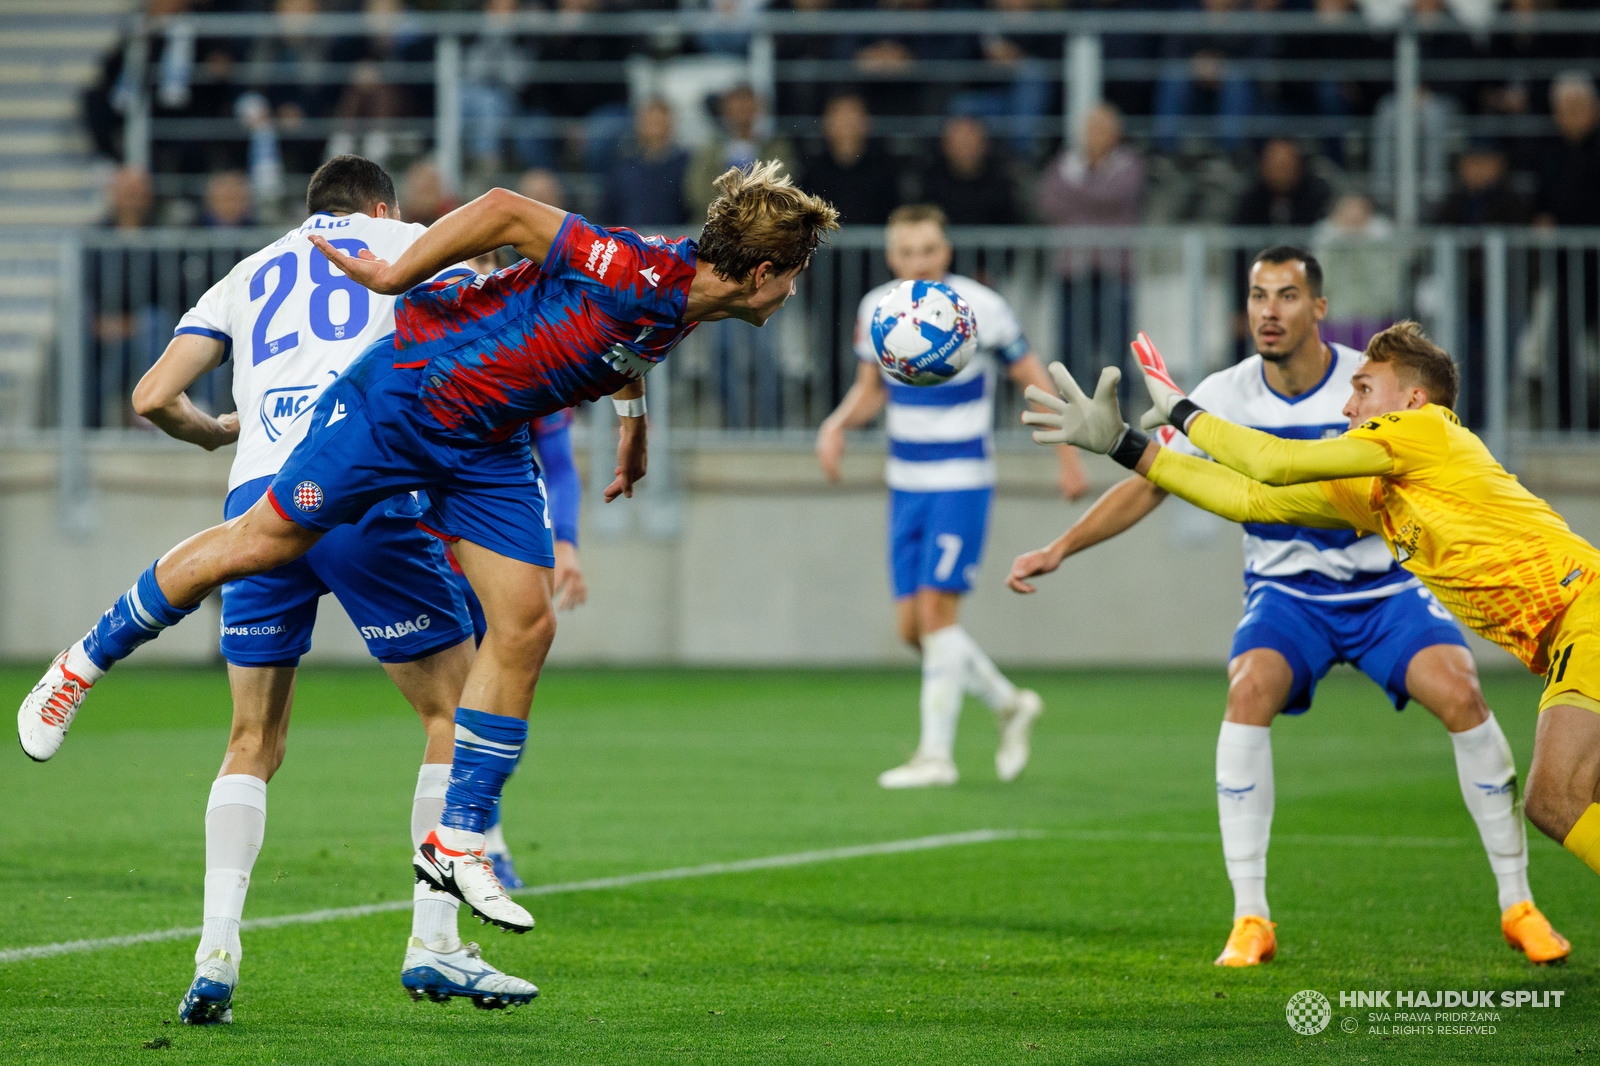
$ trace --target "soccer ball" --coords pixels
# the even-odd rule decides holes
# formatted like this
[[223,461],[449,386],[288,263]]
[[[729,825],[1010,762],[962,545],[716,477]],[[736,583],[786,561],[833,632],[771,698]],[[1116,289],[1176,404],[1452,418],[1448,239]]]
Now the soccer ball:
[[977,326],[971,307],[950,287],[940,282],[908,279],[894,288],[876,306],[871,325],[872,343],[880,366],[894,380],[917,387],[944,384],[967,366],[976,350]]

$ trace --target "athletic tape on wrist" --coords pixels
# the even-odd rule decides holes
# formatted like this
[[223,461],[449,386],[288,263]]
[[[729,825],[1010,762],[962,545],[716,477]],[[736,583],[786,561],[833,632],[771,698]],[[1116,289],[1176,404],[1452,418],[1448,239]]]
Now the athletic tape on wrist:
[[643,396],[625,400],[613,398],[614,409],[619,417],[644,417],[646,413],[646,400]]
[[1198,414],[1203,413],[1205,410],[1186,397],[1178,400],[1169,413],[1169,421],[1173,426],[1186,433],[1189,421]]
[[1125,425],[1123,432],[1109,454],[1112,459],[1130,470],[1135,468],[1150,442],[1149,436],[1131,426]]

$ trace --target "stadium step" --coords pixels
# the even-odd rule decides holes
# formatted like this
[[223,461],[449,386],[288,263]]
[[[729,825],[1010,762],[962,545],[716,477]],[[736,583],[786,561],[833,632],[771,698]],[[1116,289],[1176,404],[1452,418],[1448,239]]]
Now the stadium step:
[[97,78],[102,58],[120,39],[120,17],[137,11],[137,0],[0,0],[0,428],[27,428],[40,423],[48,354],[55,342],[59,245],[20,228],[47,230],[64,237],[71,228],[95,224],[102,212],[102,186],[112,164],[95,158],[81,122],[81,94]]

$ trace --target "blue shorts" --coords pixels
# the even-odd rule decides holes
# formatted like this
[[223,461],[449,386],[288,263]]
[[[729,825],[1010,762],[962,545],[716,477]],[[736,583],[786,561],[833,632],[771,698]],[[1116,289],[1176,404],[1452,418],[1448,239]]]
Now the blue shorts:
[[[227,662],[242,666],[293,666],[310,647],[319,598],[332,591],[360,631],[372,655],[385,663],[412,662],[472,637],[472,624],[440,543],[416,527],[421,508],[410,494],[400,494],[368,510],[358,523],[332,529],[301,558],[263,574],[226,583],[222,588],[222,652]],[[229,520],[248,511],[265,492],[270,478],[262,477],[235,488],[226,499],[225,517]]]
[[465,540],[507,557],[546,567],[554,567],[552,536],[543,487],[526,426],[504,442],[474,446],[448,434],[418,400],[418,386],[423,367],[395,368],[392,335],[379,339],[324,391],[311,415],[311,428],[272,481],[269,499],[279,515],[306,528],[326,532],[338,526],[359,522],[371,507],[400,493],[426,489],[429,502],[417,525],[446,541]]
[[1248,594],[1246,612],[1235,632],[1229,659],[1256,648],[1270,648],[1282,654],[1293,669],[1293,686],[1284,713],[1297,714],[1309,709],[1316,685],[1335,663],[1350,662],[1384,689],[1399,711],[1410,699],[1404,680],[1411,659],[1424,648],[1440,644],[1467,646],[1460,629],[1450,612],[1425,588],[1411,588],[1383,598],[1331,603],[1300,598],[1266,585],[1258,585]]
[[476,645],[480,645],[487,629],[486,618],[479,598],[464,574],[457,572],[452,575],[465,600],[471,624],[472,634]]
[[993,489],[979,489],[939,492],[890,491],[889,562],[894,597],[898,599],[914,595],[921,587],[961,593],[969,592],[981,558]]

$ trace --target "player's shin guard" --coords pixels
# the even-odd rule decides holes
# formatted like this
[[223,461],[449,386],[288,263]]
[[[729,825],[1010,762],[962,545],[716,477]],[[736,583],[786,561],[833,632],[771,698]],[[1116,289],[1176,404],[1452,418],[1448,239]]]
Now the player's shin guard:
[[1249,916],[1271,919],[1265,893],[1266,861],[1274,803],[1274,789],[1270,727],[1223,722],[1217,746],[1216,772],[1219,819],[1227,871],[1235,893],[1234,919]]
[[480,850],[491,812],[499,800],[505,782],[518,762],[527,732],[527,721],[458,707],[456,714],[456,744],[441,826],[471,837],[458,839],[461,844],[472,844],[470,850]]
[[1600,874],[1600,803],[1591,803],[1563,841],[1564,846]]
[[[449,952],[459,949],[458,921],[459,899],[420,881],[414,887],[413,925],[412,934],[424,944],[441,951]],[[411,834],[414,848],[420,846],[427,836],[439,824],[444,809],[451,764],[422,764],[419,771],[411,818]]]
[[1477,826],[1498,884],[1498,899],[1501,912],[1532,897],[1527,877],[1528,851],[1512,751],[1492,712],[1486,721],[1471,729],[1451,734],[1462,797]]
[[204,895],[204,924],[195,959],[198,966],[218,947],[227,951],[236,965],[242,955],[239,928],[253,866],[264,840],[267,782],[251,775],[231,774],[217,778],[212,785],[206,813],[206,869]]
[[152,563],[133,586],[117,600],[83,639],[82,648],[87,657],[102,672],[130,654],[138,647],[156,637],[163,629],[176,624],[199,607],[179,608],[171,605],[157,583],[155,575],[156,564]]
[[957,625],[922,635],[921,641],[923,660],[920,702],[921,732],[918,755],[952,760],[957,723],[961,710],[967,666],[964,633]]

